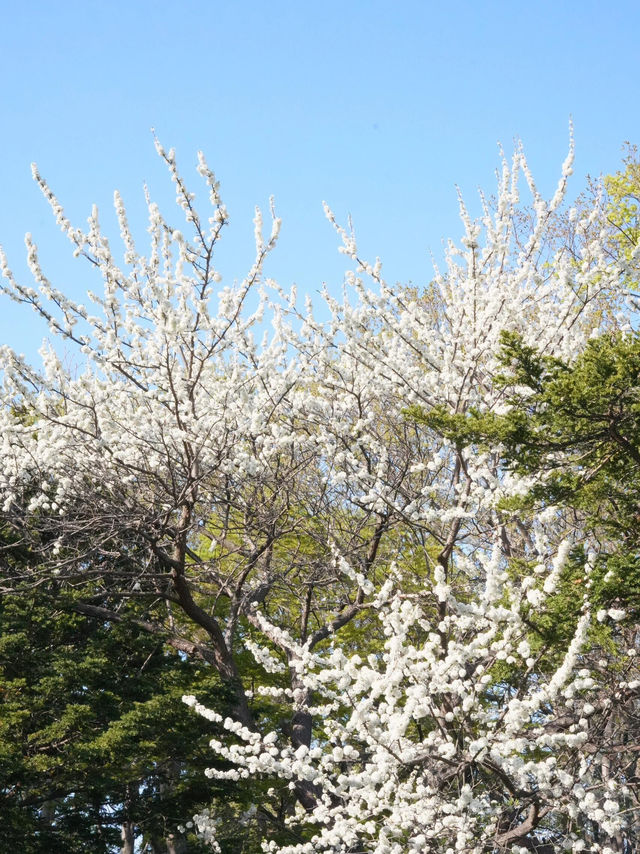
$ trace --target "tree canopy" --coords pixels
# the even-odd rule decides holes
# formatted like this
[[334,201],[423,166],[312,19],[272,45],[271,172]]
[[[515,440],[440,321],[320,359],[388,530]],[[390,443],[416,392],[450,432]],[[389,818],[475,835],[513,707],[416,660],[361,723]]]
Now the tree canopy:
[[[281,228],[273,207],[268,235],[259,209],[255,218],[256,253],[245,277],[227,285],[216,268],[216,249],[229,219],[216,178],[201,154],[197,166],[212,208],[201,213],[172,152],[158,145],[185,221],[174,227],[149,197],[149,248],[140,252],[119,193],[114,205],[125,252],[117,259],[93,210],[86,230],[74,226],[37,168],[33,173],[75,255],[85,259],[102,280],[103,292],[77,304],[47,279],[29,235],[28,260],[37,288],[21,284],[1,254],[5,293],[35,310],[79,360],[75,372],[54,346],[44,349],[42,370],[3,348],[2,463],[3,609],[29,650],[41,650],[38,624],[54,632],[52,645],[23,661],[7,639],[6,689],[13,700],[7,733],[31,745],[17,752],[5,747],[9,772],[1,792],[14,811],[16,776],[25,777],[33,809],[24,820],[63,840],[72,819],[96,837],[119,826],[124,853],[148,820],[147,850],[270,851],[278,854],[537,851],[631,852],[638,846],[638,668],[636,663],[637,569],[638,348],[633,301],[637,267],[629,219],[636,211],[620,205],[620,177],[589,206],[562,213],[573,147],[551,201],[540,196],[520,146],[502,165],[497,195],[474,222],[461,201],[463,237],[424,293],[388,284],[379,263],[361,257],[355,237],[326,209],[348,263],[343,298],[324,292],[322,312],[269,279],[264,268]],[[73,784],[44,785],[39,772],[65,777],[56,760],[59,740],[73,737],[78,775]],[[200,787],[202,728],[210,727],[210,803]],[[523,207],[518,186],[524,179],[531,201]],[[101,776],[87,774],[90,761],[100,761]],[[25,730],[25,709],[36,715]]]

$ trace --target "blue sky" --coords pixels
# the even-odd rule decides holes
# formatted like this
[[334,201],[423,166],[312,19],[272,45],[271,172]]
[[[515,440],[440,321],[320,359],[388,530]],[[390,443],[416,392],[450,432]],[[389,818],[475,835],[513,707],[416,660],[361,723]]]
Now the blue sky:
[[[423,284],[431,278],[431,254],[440,255],[442,238],[459,237],[455,185],[472,201],[478,187],[492,190],[500,140],[509,152],[515,137],[521,138],[542,190],[551,194],[567,149],[569,116],[573,116],[577,147],[574,193],[583,188],[585,176],[617,169],[624,140],[640,142],[640,112],[638,108],[640,5],[636,2],[546,2],[376,0],[263,2],[245,0],[62,2],[35,0],[29,4],[3,3],[0,93],[3,120],[0,141],[0,240],[17,274],[26,279],[22,236],[30,230],[41,247],[45,269],[59,287],[67,287],[77,296],[97,283],[70,254],[30,176],[30,161],[36,161],[74,220],[83,225],[93,201],[99,203],[102,221],[112,229],[112,190],[120,189],[135,221],[143,215],[142,182],[147,180],[155,197],[171,204],[171,188],[155,155],[150,130],[153,125],[164,145],[176,147],[183,171],[198,190],[194,154],[201,147],[219,176],[232,219],[221,264],[226,278],[240,277],[251,262],[253,205],[266,206],[272,193],[284,222],[281,241],[267,269],[284,286],[296,281],[302,291],[341,287],[344,260],[320,206],[325,198],[343,222],[351,214],[364,255],[381,255],[388,280]],[[36,317],[0,302],[0,341],[33,356],[46,332]]]

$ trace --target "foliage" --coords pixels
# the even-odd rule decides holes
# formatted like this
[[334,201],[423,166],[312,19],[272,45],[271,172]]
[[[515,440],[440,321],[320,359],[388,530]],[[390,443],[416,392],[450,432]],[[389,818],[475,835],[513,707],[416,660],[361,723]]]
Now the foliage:
[[605,177],[604,184],[607,195],[607,218],[611,226],[609,245],[613,257],[620,263],[626,284],[632,293],[636,291],[639,253],[640,223],[639,214],[640,194],[640,163],[636,146],[627,145],[626,155],[624,159],[624,168],[616,173]]
[[175,831],[186,811],[194,811],[211,796],[203,777],[206,762],[207,732],[182,712],[179,699],[186,688],[209,696],[209,701],[220,703],[220,685],[213,672],[203,672],[153,638],[122,624],[86,619],[73,610],[73,596],[53,596],[51,591],[40,588],[4,598],[0,604],[0,681],[4,712],[0,726],[0,786],[3,820],[0,836],[2,850],[47,851],[112,851],[120,837],[120,825],[130,821],[147,840],[163,839]]
[[598,541],[599,549],[590,581],[590,600],[595,605],[622,603],[639,614],[637,553],[640,544],[637,532],[640,465],[640,340],[636,334],[605,334],[588,341],[583,351],[571,362],[545,355],[513,333],[503,333],[500,361],[507,372],[496,377],[509,407],[505,414],[471,412],[462,416],[450,416],[445,412],[414,412],[415,417],[434,426],[458,443],[501,444],[504,465],[521,476],[535,476],[528,493],[508,506],[570,507],[579,514],[583,524]]

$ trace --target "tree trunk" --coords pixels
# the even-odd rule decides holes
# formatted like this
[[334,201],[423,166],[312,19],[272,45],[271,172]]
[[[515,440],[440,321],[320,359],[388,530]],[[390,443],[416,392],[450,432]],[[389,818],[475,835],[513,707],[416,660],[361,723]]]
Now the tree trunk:
[[187,840],[183,835],[171,833],[164,837],[155,837],[147,841],[147,846],[150,847],[152,854],[187,854],[188,849]]
[[180,834],[171,834],[166,838],[167,854],[186,854],[187,850],[187,845],[186,838]]
[[135,838],[133,822],[125,821],[121,827],[121,837],[122,843],[120,851],[120,854],[134,854]]
[[[294,693],[298,693],[300,697],[298,705],[293,714],[291,722],[291,742],[294,749],[303,746],[311,748],[313,720],[308,708],[311,702],[311,692],[304,685],[298,674],[296,667],[292,665],[294,661],[294,656],[288,652],[290,671],[291,687]],[[296,794],[303,807],[308,811],[314,810],[320,793],[319,788],[307,781],[298,780],[295,786]]]

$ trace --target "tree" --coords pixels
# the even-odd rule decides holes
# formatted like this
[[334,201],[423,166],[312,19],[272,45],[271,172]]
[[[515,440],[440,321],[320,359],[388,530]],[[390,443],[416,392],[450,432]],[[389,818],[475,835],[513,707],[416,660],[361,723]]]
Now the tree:
[[[502,373],[495,379],[503,389],[508,408],[505,413],[473,411],[453,415],[443,408],[424,411],[414,407],[413,415],[458,443],[477,442],[501,446],[504,464],[521,476],[536,478],[528,495],[519,502],[522,507],[554,505],[572,509],[597,540],[599,553],[590,592],[591,602],[621,600],[637,615],[637,538],[639,442],[638,401],[640,390],[639,340],[628,314],[623,313],[601,328],[603,333],[589,340],[583,350],[563,359],[550,355],[538,346],[527,344],[518,333],[503,331],[500,358]],[[640,169],[636,147],[628,145],[623,170],[604,178],[603,185],[591,189],[591,201],[599,197],[606,220],[601,242],[619,275],[623,293],[635,310],[639,274],[637,205],[640,194]],[[582,211],[586,214],[586,199],[581,200]]]
[[[207,764],[207,735],[204,722],[198,726],[180,713],[179,700],[184,690],[195,690],[220,703],[220,687],[215,673],[204,673],[150,636],[119,623],[85,619],[73,610],[73,594],[58,595],[43,586],[0,600],[0,688],[4,705],[0,730],[0,798],[3,820],[0,830],[0,848],[37,854],[80,851],[111,852],[120,840],[141,838],[154,854],[180,849],[181,843],[177,827],[183,817],[207,804],[211,797],[203,774]],[[238,796],[228,784],[224,789],[226,797]]]
[[[138,253],[119,195],[115,206],[125,247],[124,265],[118,265],[93,213],[86,232],[73,227],[37,169],[35,176],[73,246],[103,277],[104,296],[92,296],[98,315],[64,297],[43,275],[31,237],[27,254],[39,291],[20,285],[1,256],[6,292],[37,310],[61,338],[80,349],[87,366],[73,377],[50,348],[40,373],[5,348],[2,354],[4,376],[2,510],[13,544],[33,556],[27,567],[5,575],[7,595],[53,574],[61,588],[80,591],[73,608],[88,619],[121,622],[121,602],[140,603],[125,615],[126,624],[216,669],[231,699],[229,710],[202,710],[217,725],[215,779],[239,781],[262,777],[255,809],[242,812],[270,851],[290,852],[531,849],[553,844],[623,851],[633,833],[635,804],[628,762],[638,742],[622,745],[613,725],[620,710],[635,703],[635,664],[624,648],[613,653],[618,669],[592,664],[589,599],[579,602],[554,650],[531,644],[531,616],[552,611],[557,591],[575,567],[572,548],[593,549],[585,532],[563,513],[519,514],[504,508],[505,500],[527,488],[526,481],[504,469],[500,447],[452,441],[438,425],[407,416],[408,407],[459,417],[471,411],[500,413],[506,405],[499,353],[505,330],[557,360],[581,352],[608,317],[601,307],[620,293],[620,270],[601,249],[608,233],[605,211],[596,209],[589,220],[589,240],[579,219],[571,246],[555,239],[555,221],[571,169],[572,151],[552,201],[541,199],[520,148],[502,170],[497,202],[476,225],[460,206],[465,230],[461,249],[450,245],[446,270],[423,297],[391,288],[326,209],[352,265],[343,302],[324,294],[331,319],[325,323],[262,274],[267,254],[275,245],[280,225],[274,211],[270,238],[263,237],[261,213],[256,213],[256,258],[243,281],[219,290],[214,252],[228,218],[215,177],[200,155],[199,164],[214,210],[203,220],[170,152],[157,145],[172,177],[187,225],[174,229],[149,199],[150,253]],[[534,200],[527,227],[519,213],[517,182],[522,173]],[[215,848],[221,837],[216,811],[195,821]],[[248,651],[264,671],[261,680],[244,667]],[[92,587],[100,589],[100,605],[81,594]],[[591,563],[582,561],[580,580],[588,581]],[[267,314],[273,326],[257,345]]]
[[605,177],[606,202],[607,218],[611,226],[609,248],[614,259],[619,263],[627,285],[634,296],[637,283],[637,275],[639,255],[638,250],[640,231],[640,224],[638,216],[638,206],[640,202],[640,166],[637,147],[627,144],[623,170]]

